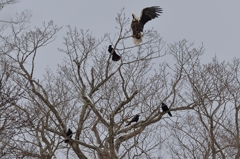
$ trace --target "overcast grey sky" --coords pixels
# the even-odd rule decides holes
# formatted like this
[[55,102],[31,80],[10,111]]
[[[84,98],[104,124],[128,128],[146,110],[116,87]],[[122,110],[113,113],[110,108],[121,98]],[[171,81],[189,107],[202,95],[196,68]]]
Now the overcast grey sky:
[[[0,11],[0,20],[9,20],[16,12],[20,12],[26,9],[32,11],[31,26],[41,26],[42,22],[47,22],[51,20],[59,26],[63,26],[62,30],[57,34],[57,39],[46,47],[39,50],[36,62],[37,65],[35,74],[39,79],[47,66],[54,70],[57,68],[57,64],[61,63],[63,59],[63,53],[59,52],[56,48],[64,48],[63,44],[63,38],[66,34],[67,29],[66,26],[70,25],[79,29],[89,29],[92,33],[94,35],[99,38],[106,33],[116,34],[119,31],[114,28],[118,25],[115,22],[115,18],[118,12],[124,7],[126,16],[132,18],[131,13],[133,12],[139,15],[141,10],[146,7],[153,6],[160,6],[163,10],[163,14],[158,18],[149,22],[145,25],[145,29],[150,29],[154,27],[167,43],[176,42],[185,39],[191,42],[195,42],[195,46],[198,47],[203,43],[206,50],[202,60],[204,62],[209,62],[213,56],[217,56],[220,61],[224,60],[228,61],[235,57],[239,58],[240,50],[240,0],[234,0],[230,1],[224,0],[203,0],[199,1],[187,0],[170,1],[166,0],[137,0],[133,1],[129,0],[121,0],[117,1],[111,0],[101,0],[97,1],[85,0],[22,0],[22,2],[8,6]],[[132,40],[131,39],[129,45],[133,45]],[[107,48],[107,43],[105,47]]]
[[215,55],[221,60],[230,60],[234,57],[239,57],[240,33],[240,9],[239,11],[240,1],[228,1],[220,0],[210,1],[206,0],[196,1],[189,0],[173,1],[154,0],[150,1],[132,1],[126,0],[116,1],[104,0],[100,1],[72,0],[24,0],[21,2],[4,8],[1,12],[0,19],[6,20],[15,14],[15,12],[20,12],[26,9],[32,10],[31,26],[40,26],[45,20],[46,22],[53,20],[56,25],[63,26],[63,28],[58,34],[56,41],[40,51],[37,58],[37,64],[41,66],[42,69],[48,66],[54,70],[56,69],[57,63],[62,63],[63,54],[58,51],[57,48],[63,48],[63,36],[65,36],[67,24],[80,29],[90,29],[95,36],[99,38],[105,33],[109,33],[113,34],[117,33],[115,19],[117,14],[124,6],[126,15],[131,18],[131,13],[133,12],[139,15],[142,8],[152,6],[161,6],[163,9],[163,14],[157,19],[146,24],[145,29],[149,29],[153,27],[160,33],[164,40],[168,43],[185,39],[191,42],[195,42],[195,46],[199,46],[203,43],[206,50],[202,60],[208,62]]

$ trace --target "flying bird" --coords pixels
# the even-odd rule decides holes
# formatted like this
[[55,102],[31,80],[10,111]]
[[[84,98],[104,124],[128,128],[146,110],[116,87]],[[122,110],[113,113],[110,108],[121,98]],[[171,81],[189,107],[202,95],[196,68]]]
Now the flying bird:
[[173,116],[172,115],[167,105],[163,103],[162,104],[162,108],[163,112],[168,112],[169,116]]
[[113,51],[112,45],[109,45],[108,51],[111,55],[112,53],[112,60],[115,61],[119,61],[121,58],[122,57],[118,55],[115,51],[116,50]]
[[148,7],[143,9],[141,12],[140,18],[138,18],[133,12],[132,15],[133,19],[132,20],[131,26],[133,34],[132,36],[134,44],[137,45],[139,45],[142,41],[142,36],[141,32],[143,32],[144,25],[149,21],[158,17],[163,10],[158,6],[151,6],[153,7]]
[[140,115],[136,115],[130,120],[132,121],[129,121],[127,125],[126,126],[132,125],[130,124],[133,122],[138,122],[139,118]]
[[[72,132],[70,128],[69,128],[66,134],[69,138],[72,138]],[[67,139],[63,142],[68,143],[70,141]]]

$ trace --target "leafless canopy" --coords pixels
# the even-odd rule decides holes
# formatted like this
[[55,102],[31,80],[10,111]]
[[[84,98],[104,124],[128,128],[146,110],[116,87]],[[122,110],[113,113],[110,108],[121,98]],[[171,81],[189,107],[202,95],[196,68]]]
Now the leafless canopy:
[[[201,57],[204,53],[204,46],[195,47],[193,43],[183,40],[170,44],[166,44],[158,33],[154,29],[145,31],[143,35],[144,41],[140,46],[128,45],[132,33],[129,29],[130,21],[124,14],[124,9],[116,16],[117,30],[115,34],[111,33],[103,35],[101,39],[96,39],[89,30],[83,30],[69,26],[62,46],[58,48],[58,53],[63,53],[65,57],[56,71],[48,69],[41,79],[36,79],[36,59],[40,48],[50,45],[55,39],[60,28],[51,21],[33,29],[28,27],[27,23],[31,15],[25,12],[18,17],[16,21],[1,22],[0,47],[0,96],[0,140],[1,158],[51,158],[55,156],[59,158],[79,158],[83,159],[94,158],[104,159],[145,158],[151,158],[155,157],[164,158],[240,158],[239,122],[239,68],[240,60],[236,59],[228,63],[218,61],[216,57],[208,64],[201,63]],[[107,52],[108,45],[112,45],[122,59],[116,62],[111,60],[111,54]],[[162,102],[168,105],[173,116],[169,117],[166,112],[162,112],[161,107]],[[136,114],[140,114],[139,121],[128,126],[126,125]],[[74,132],[71,139],[66,133],[69,127]],[[17,1],[2,1],[2,6]],[[11,29],[11,34],[5,34],[5,29]],[[63,143],[67,139],[69,143]]]

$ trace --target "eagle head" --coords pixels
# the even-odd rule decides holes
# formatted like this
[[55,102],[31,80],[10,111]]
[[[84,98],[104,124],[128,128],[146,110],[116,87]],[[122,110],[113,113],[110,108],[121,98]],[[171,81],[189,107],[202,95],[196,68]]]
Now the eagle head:
[[133,17],[132,21],[137,21],[138,19],[134,13],[132,13],[132,17]]

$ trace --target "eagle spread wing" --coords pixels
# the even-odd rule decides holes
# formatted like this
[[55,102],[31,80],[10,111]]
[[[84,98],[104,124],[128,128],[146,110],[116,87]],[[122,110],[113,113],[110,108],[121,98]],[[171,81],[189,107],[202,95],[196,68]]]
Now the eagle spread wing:
[[142,26],[142,30],[144,26],[148,21],[149,21],[159,16],[162,11],[163,11],[162,8],[161,8],[158,6],[151,6],[153,7],[148,7],[143,9],[142,12],[140,19],[140,22]]

